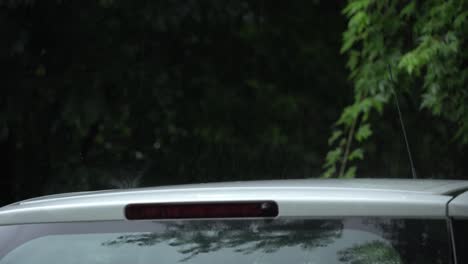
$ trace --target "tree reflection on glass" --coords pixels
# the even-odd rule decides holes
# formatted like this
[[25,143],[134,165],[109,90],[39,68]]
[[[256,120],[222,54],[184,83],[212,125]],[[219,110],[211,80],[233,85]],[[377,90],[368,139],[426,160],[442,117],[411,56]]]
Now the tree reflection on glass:
[[121,233],[101,244],[106,247],[122,247],[126,245],[133,245],[139,247],[150,247],[158,244],[159,249],[166,250],[171,246],[179,255],[180,261],[187,261],[198,255],[217,252],[222,258],[228,255],[231,259],[236,257],[231,253],[239,253],[254,258],[256,253],[259,257],[270,253],[268,263],[281,263],[285,260],[278,257],[294,258],[295,263],[331,263],[360,264],[376,263],[383,264],[425,264],[429,263],[446,264],[450,263],[450,252],[446,226],[444,220],[397,219],[376,218],[356,218],[320,220],[291,219],[230,221],[197,221],[157,222],[163,225],[159,232],[150,228],[148,232],[138,233]]
[[250,254],[257,251],[265,253],[272,253],[284,247],[299,247],[305,250],[326,246],[341,236],[343,228],[342,222],[338,220],[332,221],[301,221],[295,220],[290,223],[286,220],[276,220],[274,221],[226,221],[222,222],[216,221],[190,222],[168,223],[165,230],[157,233],[153,232],[137,234],[121,235],[115,239],[110,241],[106,241],[103,245],[108,246],[119,246],[125,244],[133,244],[139,246],[152,246],[159,243],[164,243],[170,246],[178,248],[178,252],[186,256],[180,261],[185,261],[190,259],[199,254],[217,251],[224,248],[231,248],[235,252],[246,254]]
[[415,264],[424,263],[435,263],[442,264],[450,263],[450,242],[448,239],[446,223],[444,220],[397,219],[387,220],[376,218],[370,218],[366,220],[369,228],[375,229],[382,237],[390,242],[393,247],[399,254],[404,263]]
[[376,264],[374,263],[383,264],[403,264],[397,251],[390,245],[381,241],[366,242],[368,243],[359,244],[347,249],[338,252],[340,262],[351,264]]

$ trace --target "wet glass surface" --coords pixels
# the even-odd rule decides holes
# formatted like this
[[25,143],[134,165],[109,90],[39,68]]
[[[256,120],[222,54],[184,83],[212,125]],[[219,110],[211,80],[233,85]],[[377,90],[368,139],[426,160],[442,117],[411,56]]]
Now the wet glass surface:
[[43,263],[58,264],[87,263],[117,264],[132,263],[143,264],[196,263],[251,264],[270,263],[301,263],[305,264],[322,263],[338,264],[343,263],[357,264],[362,263],[412,263],[451,263],[447,232],[444,220],[406,220],[375,218],[349,218],[345,219],[319,220],[295,219],[260,220],[160,221],[162,222],[140,221],[131,222],[126,221],[62,224],[41,224],[0,227],[0,264],[36,264]]

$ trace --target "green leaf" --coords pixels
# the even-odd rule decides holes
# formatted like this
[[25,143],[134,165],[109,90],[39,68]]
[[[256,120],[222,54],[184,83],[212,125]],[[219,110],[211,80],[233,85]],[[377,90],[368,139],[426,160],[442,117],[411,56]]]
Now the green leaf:
[[330,146],[339,138],[340,138],[343,133],[343,131],[339,130],[337,130],[333,132],[331,137],[329,138],[328,143]]
[[341,148],[337,148],[328,152],[326,158],[326,162],[324,166],[324,168],[328,168],[328,167],[332,166],[340,160],[342,154],[342,150]]
[[364,153],[362,149],[360,148],[358,148],[351,152],[351,153],[348,158],[350,161],[357,160],[363,160],[364,156]]
[[360,126],[355,135],[355,139],[359,142],[361,142],[368,138],[372,135],[372,131],[369,124],[364,124]]
[[416,1],[411,1],[409,4],[404,7],[400,13],[400,17],[403,18],[408,18],[412,16],[415,12],[416,6]]
[[370,2],[370,0],[351,0],[353,1],[349,1],[348,5],[344,8],[343,13],[349,16],[353,15],[358,12],[364,10],[369,6]]
[[457,28],[461,28],[462,26],[466,21],[468,17],[468,11],[464,11],[466,12],[463,12],[456,17],[453,23],[454,27]]
[[350,51],[349,55],[349,59],[347,65],[347,66],[351,71],[355,69],[356,69],[357,66],[359,62],[359,52],[354,51]]
[[336,167],[334,166],[332,166],[326,170],[321,176],[321,178],[330,178],[334,175],[336,171]]
[[353,122],[356,118],[357,119],[361,110],[361,106],[359,102],[357,102],[345,108],[339,119],[336,123],[337,125],[341,125],[350,126]]
[[349,167],[346,171],[346,173],[340,178],[351,179],[349,178],[354,178],[356,175],[357,168],[354,166]]
[[359,11],[353,16],[351,18],[349,22],[349,27],[354,28],[355,28],[356,32],[359,33],[363,32],[370,22],[370,19],[367,13],[363,11]]

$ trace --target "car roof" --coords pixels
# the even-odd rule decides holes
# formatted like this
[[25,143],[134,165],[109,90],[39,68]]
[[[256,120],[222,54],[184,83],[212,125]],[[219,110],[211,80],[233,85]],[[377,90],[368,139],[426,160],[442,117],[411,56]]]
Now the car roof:
[[399,192],[414,192],[430,194],[448,194],[468,188],[468,181],[457,180],[419,179],[292,179],[290,180],[275,180],[253,181],[222,182],[164,186],[127,189],[118,189],[98,191],[81,192],[77,192],[49,195],[22,201],[18,204],[24,204],[53,201],[59,199],[78,199],[87,197],[116,196],[131,193],[139,193],[165,191],[195,191],[209,189],[215,190],[220,189],[270,188],[277,188],[281,189],[296,188],[330,189],[345,190],[377,190]]
[[280,216],[356,216],[360,215],[422,217],[444,217],[447,204],[452,194],[468,189],[468,181],[454,180],[375,179],[306,179],[304,180],[284,180],[233,182],[198,184],[155,187],[123,190],[111,190],[51,195],[27,200],[4,207],[0,209],[0,224],[55,222],[112,220],[124,220],[124,209],[126,205],[133,203],[216,202],[223,201],[275,200],[279,205]]

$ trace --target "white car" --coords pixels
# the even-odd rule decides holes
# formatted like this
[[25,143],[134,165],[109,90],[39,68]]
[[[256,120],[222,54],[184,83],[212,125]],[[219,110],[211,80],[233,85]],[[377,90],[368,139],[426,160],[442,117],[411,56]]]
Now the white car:
[[151,264],[195,263],[252,264],[270,263],[274,264],[351,263],[459,264],[468,263],[468,181],[442,180],[380,180],[355,179],[351,180],[292,180],[221,183],[63,194],[27,200],[0,208],[0,264]]

